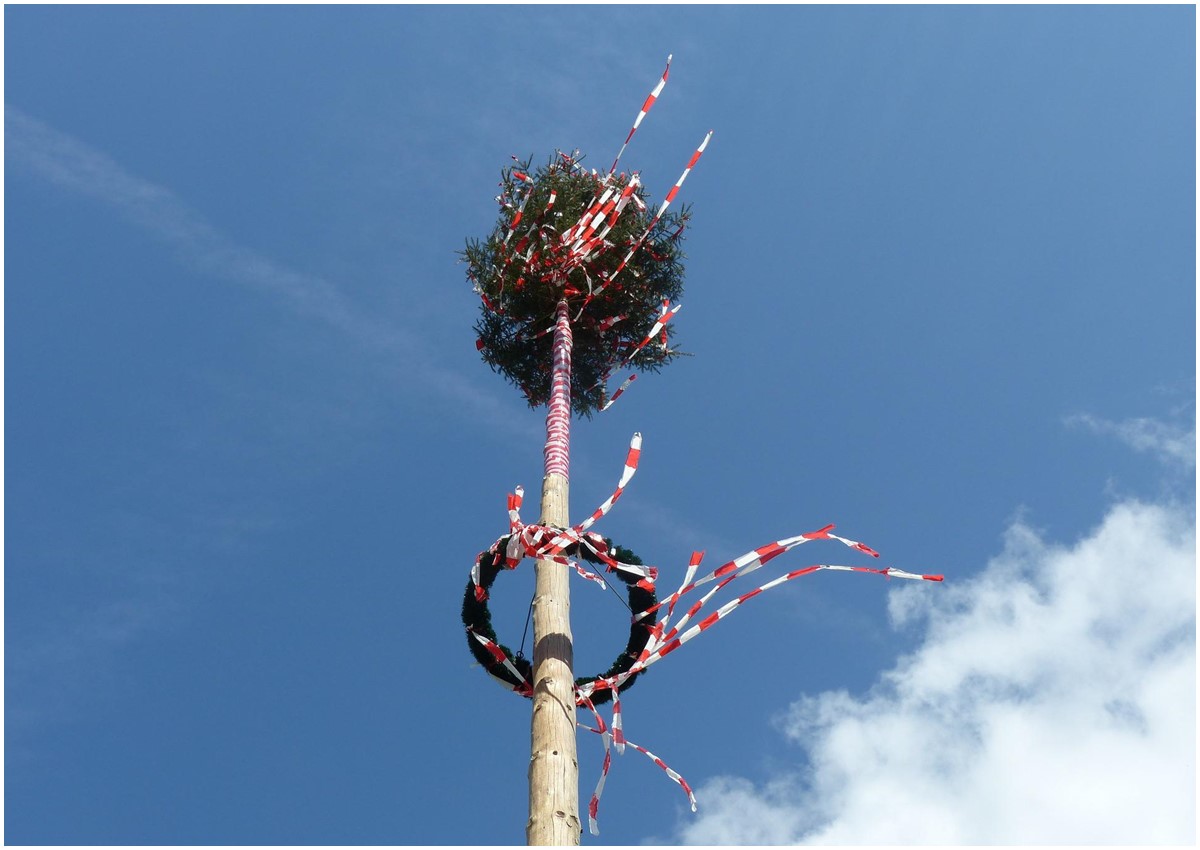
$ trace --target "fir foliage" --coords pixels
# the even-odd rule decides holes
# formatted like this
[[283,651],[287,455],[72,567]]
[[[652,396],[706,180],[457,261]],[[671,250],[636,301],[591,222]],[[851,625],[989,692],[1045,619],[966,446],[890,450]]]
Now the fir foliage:
[[[483,360],[523,392],[531,407],[545,405],[550,398],[553,333],[557,303],[565,298],[569,305],[573,338],[571,395],[574,412],[587,417],[603,406],[609,374],[645,339],[663,311],[663,301],[675,302],[682,293],[684,273],[681,239],[691,213],[688,207],[664,215],[648,230],[654,218],[639,183],[622,211],[610,210],[600,229],[612,225],[603,241],[591,240],[582,256],[561,238],[591,210],[606,190],[612,188],[614,197],[630,185],[631,176],[623,173],[608,177],[584,170],[577,159],[560,153],[532,173],[529,160],[502,170],[500,213],[495,229],[485,240],[469,239],[462,255],[470,282],[481,298],[481,316],[475,327]],[[673,325],[666,325],[666,346],[657,339],[643,348],[628,365],[641,371],[656,371],[680,354],[670,348]],[[633,246],[638,246],[623,269],[621,264]]]

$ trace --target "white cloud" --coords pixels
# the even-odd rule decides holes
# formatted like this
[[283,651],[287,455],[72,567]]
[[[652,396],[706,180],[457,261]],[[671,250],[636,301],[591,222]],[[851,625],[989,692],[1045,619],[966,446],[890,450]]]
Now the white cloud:
[[1136,418],[1115,422],[1085,414],[1079,414],[1067,418],[1066,424],[1086,427],[1097,433],[1113,435],[1137,451],[1151,453],[1165,463],[1174,465],[1181,463],[1194,469],[1196,456],[1196,436],[1194,423],[1190,429],[1149,418]]
[[1004,551],[973,580],[937,588],[911,586],[893,591],[889,610],[896,628],[923,628],[923,641],[862,696],[830,691],[794,702],[780,720],[781,729],[808,757],[794,773],[758,786],[741,778],[719,777],[699,787],[700,815],[683,822],[675,840],[699,844],[820,844],[1193,843],[1195,836],[1195,530],[1191,505],[1126,502],[1115,505],[1095,530],[1073,546],[1052,545],[1020,521],[1009,530]]

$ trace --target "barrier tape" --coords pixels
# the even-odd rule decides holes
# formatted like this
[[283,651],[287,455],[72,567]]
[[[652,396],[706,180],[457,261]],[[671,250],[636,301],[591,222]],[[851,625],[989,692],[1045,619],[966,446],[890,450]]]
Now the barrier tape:
[[[805,543],[824,540],[836,541],[854,550],[878,559],[879,553],[864,543],[831,533],[836,526],[831,524],[811,532],[777,540],[751,550],[695,579],[705,553],[693,551],[678,590],[634,618],[635,622],[665,608],[666,614],[650,627],[651,637],[637,660],[626,672],[575,686],[576,704],[589,709],[597,720],[597,729],[579,722],[578,727],[600,735],[605,750],[601,774],[588,805],[590,832],[599,835],[598,818],[599,804],[612,763],[612,748],[622,755],[628,746],[652,760],[684,791],[694,812],[697,807],[694,792],[685,779],[654,753],[625,737],[620,688],[629,680],[715,625],[749,600],[784,583],[822,571],[869,573],[894,578],[942,582],[943,575],[914,573],[892,567],[880,568],[831,564],[815,564],[796,569],[737,596],[697,622],[691,623],[715,595],[734,581],[760,569],[775,558]],[[642,436],[633,434],[621,476],[612,494],[585,521],[566,529],[521,524],[522,487],[508,495],[509,541],[505,552],[506,566],[513,569],[523,557],[532,557],[573,567],[585,578],[603,584],[603,580],[559,554],[573,544],[585,546],[610,568],[633,573],[653,592],[658,573],[655,567],[621,563],[610,557],[604,539],[588,529],[609,513],[637,472],[642,452]],[[533,685],[518,671],[497,644],[472,631],[472,635],[518,680],[516,685],[494,677],[507,688],[522,695],[532,695]],[[714,587],[684,611],[676,624],[671,625],[678,603],[695,589],[716,581]],[[613,703],[611,723],[605,723],[591,697],[605,689],[612,691]],[[478,561],[470,574],[481,599]],[[492,545],[494,552],[504,537]]]

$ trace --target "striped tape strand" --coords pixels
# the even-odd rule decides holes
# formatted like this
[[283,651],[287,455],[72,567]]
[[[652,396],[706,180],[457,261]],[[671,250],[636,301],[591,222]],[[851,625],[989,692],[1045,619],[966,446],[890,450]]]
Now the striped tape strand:
[[628,134],[610,169],[609,175],[614,173],[618,163],[632,137],[666,85],[673,55],[668,55],[666,67],[659,81],[647,97]]

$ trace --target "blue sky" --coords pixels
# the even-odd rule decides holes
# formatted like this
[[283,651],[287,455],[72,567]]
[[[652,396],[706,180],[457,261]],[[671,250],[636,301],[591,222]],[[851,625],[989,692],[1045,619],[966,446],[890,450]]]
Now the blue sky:
[[[617,761],[605,793],[598,844],[838,841],[1194,841],[1195,10],[1179,7],[460,8],[12,7],[5,8],[5,806],[7,843],[522,843],[525,825],[528,705],[471,668],[456,611],[473,556],[506,530],[505,492],[541,480],[542,417],[478,360],[471,328],[478,308],[454,252],[493,226],[498,169],[518,157],[576,148],[607,165],[671,52],[671,80],[622,160],[661,199],[707,130],[716,134],[679,198],[695,205],[678,342],[695,355],[637,382],[613,409],[573,431],[572,517],[582,517],[611,492],[631,433],[646,437],[639,476],[598,529],[661,568],[668,587],[697,548],[715,565],[760,544],[832,523],[900,568],[947,575],[942,587],[824,572],[765,594],[647,675],[625,701],[627,734],[665,759],[698,789],[698,816],[654,766],[632,753]],[[572,605],[579,669],[607,668],[627,625],[617,601],[580,581]],[[517,643],[533,578],[527,565],[497,581],[494,610],[500,636]],[[777,561],[761,577],[847,554],[814,543]],[[581,733],[581,800],[596,781],[601,747]],[[1055,797],[1066,786],[1101,807]]]

